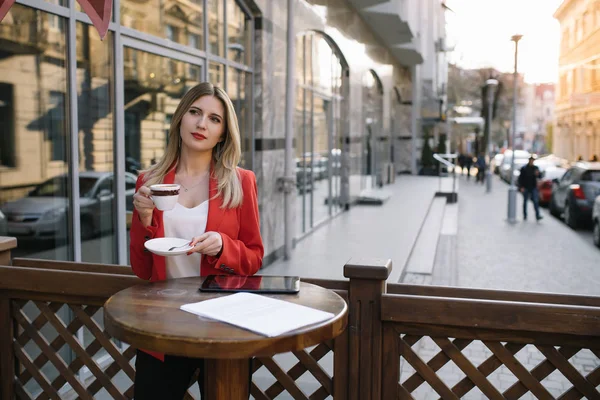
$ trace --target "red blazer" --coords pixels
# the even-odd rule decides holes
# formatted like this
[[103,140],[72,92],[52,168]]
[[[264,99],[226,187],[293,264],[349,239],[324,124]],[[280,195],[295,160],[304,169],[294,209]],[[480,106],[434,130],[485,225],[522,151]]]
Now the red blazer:
[[[200,276],[229,273],[239,275],[253,275],[260,269],[264,253],[264,249],[260,232],[256,180],[253,171],[237,168],[243,191],[243,200],[242,205],[236,208],[221,208],[223,198],[215,196],[217,192],[217,180],[211,176],[209,183],[209,207],[206,231],[214,231],[221,234],[223,245],[221,254],[217,257],[203,256],[199,268]],[[154,238],[164,237],[163,212],[155,208],[153,212],[151,226],[143,227],[135,209],[133,213],[130,234],[130,260],[133,271],[140,278],[152,281],[161,281],[166,279],[166,266],[165,257],[154,254],[145,249],[144,242]],[[175,167],[164,178],[163,183],[174,183]],[[139,176],[136,186],[136,192],[143,183],[143,176]]]

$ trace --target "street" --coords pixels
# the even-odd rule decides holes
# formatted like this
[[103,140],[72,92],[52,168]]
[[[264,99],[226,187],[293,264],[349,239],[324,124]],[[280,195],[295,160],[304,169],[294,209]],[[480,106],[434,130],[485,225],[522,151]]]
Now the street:
[[591,229],[587,228],[588,229],[583,229],[579,230],[576,232],[580,237],[582,240],[588,243],[592,246],[594,246],[593,241],[593,233]]
[[508,185],[494,175],[492,194],[485,193],[485,187],[461,176],[461,185],[459,205],[458,247],[457,251],[459,269],[458,286],[531,291],[595,295],[600,294],[600,250],[593,245],[590,229],[573,231],[562,221],[550,215],[547,209],[542,208],[543,220],[536,222],[533,218],[533,205],[529,211],[530,219],[524,222],[522,218],[522,196],[518,195],[517,206],[517,223],[513,225],[506,223],[508,196]]

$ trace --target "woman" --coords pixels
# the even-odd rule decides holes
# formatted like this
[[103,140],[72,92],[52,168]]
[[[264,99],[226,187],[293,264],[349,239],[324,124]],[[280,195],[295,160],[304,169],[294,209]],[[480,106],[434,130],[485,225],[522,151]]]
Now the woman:
[[[130,237],[130,259],[133,270],[138,277],[152,281],[213,274],[254,275],[261,266],[264,251],[259,226],[256,179],[252,172],[237,167],[241,157],[240,136],[236,114],[230,99],[223,90],[208,83],[202,83],[187,91],[173,115],[166,152],[159,162],[141,173],[137,181]],[[151,399],[182,399],[196,368],[204,369],[202,360],[171,356],[147,351],[137,351],[134,393],[136,400]],[[159,237],[173,237],[190,238],[193,249],[186,255],[163,257],[148,252],[144,247],[144,241]],[[156,209],[150,198],[150,185],[159,183],[175,183],[181,186],[178,202],[173,210],[163,212]]]

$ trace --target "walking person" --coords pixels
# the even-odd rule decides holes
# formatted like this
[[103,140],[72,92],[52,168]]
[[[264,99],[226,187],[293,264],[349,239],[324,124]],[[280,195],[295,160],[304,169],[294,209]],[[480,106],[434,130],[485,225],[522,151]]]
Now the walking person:
[[[259,227],[256,177],[253,172],[239,168],[241,154],[240,135],[237,118],[231,100],[223,90],[206,82],[190,89],[182,98],[174,113],[169,131],[169,141],[164,155],[157,163],[141,173],[137,181],[130,235],[130,260],[133,271],[139,277],[152,282],[186,277],[219,274],[253,275],[261,268],[264,250]],[[204,360],[161,354],[149,351],[137,350],[134,387],[135,400],[156,399],[182,400],[196,369],[200,369],[199,388],[203,394]],[[143,244],[147,240],[162,237],[189,238],[192,249],[185,255],[164,257],[146,251]],[[157,210],[150,198],[150,186],[157,183],[179,184],[181,188],[177,203],[171,211]]]
[[467,171],[467,180],[469,180],[471,174],[470,173],[473,163],[473,156],[470,154],[469,154],[465,156],[465,164]]
[[485,172],[486,164],[485,157],[483,153],[481,153],[477,158],[476,162],[476,166],[478,170],[477,173],[476,178],[476,182],[481,182],[483,185],[485,177]]
[[533,164],[535,159],[532,155],[529,159],[527,164],[520,169],[520,174],[518,180],[519,191],[523,194],[523,219],[527,221],[527,204],[529,199],[532,199],[537,220],[540,220],[544,217],[540,214],[539,205],[539,195],[537,187],[537,182],[541,175],[538,167]]

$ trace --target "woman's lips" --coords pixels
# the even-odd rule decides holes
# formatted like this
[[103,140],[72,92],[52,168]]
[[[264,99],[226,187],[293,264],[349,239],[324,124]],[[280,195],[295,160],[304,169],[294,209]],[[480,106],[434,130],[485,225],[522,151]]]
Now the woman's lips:
[[195,132],[194,132],[191,134],[195,139],[200,140],[205,140],[208,138],[202,134]]

